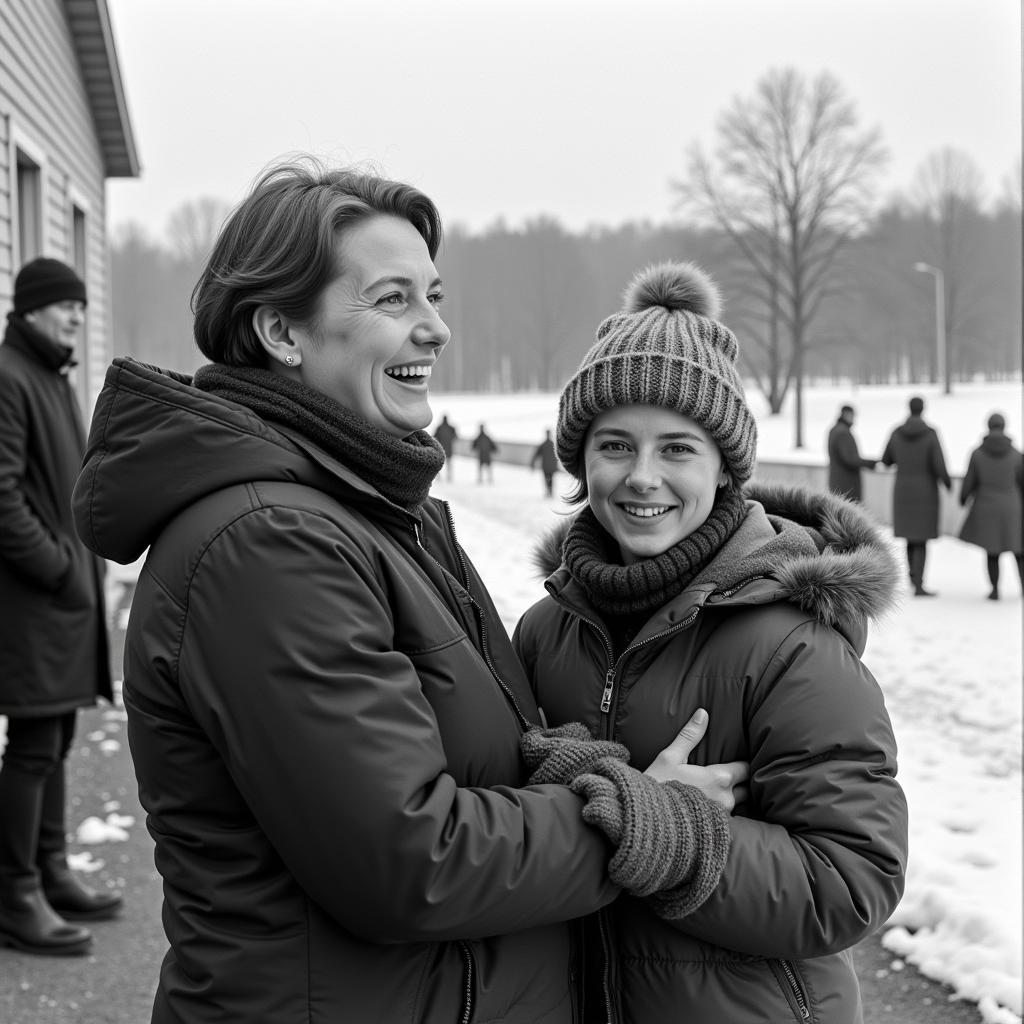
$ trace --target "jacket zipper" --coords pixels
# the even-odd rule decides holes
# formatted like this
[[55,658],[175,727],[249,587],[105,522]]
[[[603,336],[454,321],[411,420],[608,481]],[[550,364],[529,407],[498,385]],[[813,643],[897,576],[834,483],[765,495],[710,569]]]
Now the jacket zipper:
[[460,568],[462,579],[457,579],[427,550],[422,540],[422,524],[417,521],[414,526],[417,545],[434,560],[443,573],[455,582],[466,594],[471,602],[480,632],[481,653],[490,672],[512,707],[523,729],[527,729],[532,724],[522,711],[512,690],[499,674],[491,658],[488,634],[484,612],[470,589],[468,568],[464,554],[458,542],[452,513],[448,503],[442,501]]
[[[593,628],[604,644],[609,663],[600,705],[602,716],[602,738],[612,739],[613,716],[610,714],[615,690],[616,670],[626,656],[649,643],[663,638],[690,625],[696,618],[700,610],[698,606],[684,619],[669,628],[634,645],[627,646],[616,661],[610,639],[599,624],[574,610],[570,611]],[[607,1024],[616,1024],[614,1009],[610,988],[610,973],[612,955],[611,940],[607,927],[607,910],[598,910],[598,924],[601,941],[603,962],[602,983]]]
[[464,997],[463,1008],[459,1024],[470,1024],[473,1013],[473,991],[475,968],[473,954],[468,942],[459,939],[457,944],[462,954],[465,967],[464,982]]
[[695,620],[700,610],[699,605],[684,619],[674,624],[669,628],[634,645],[627,646],[616,661],[610,639],[598,623],[575,610],[571,612],[592,627],[603,642],[609,662],[605,677],[605,683],[601,698],[600,709],[602,715],[609,716],[602,720],[602,738],[610,739],[612,720],[610,716],[614,694],[617,670],[627,655],[654,641],[659,640],[689,626]]
[[810,1011],[802,989],[797,979],[795,971],[791,962],[787,960],[778,960],[779,964],[794,1000],[801,1020],[807,1021],[811,1019]]

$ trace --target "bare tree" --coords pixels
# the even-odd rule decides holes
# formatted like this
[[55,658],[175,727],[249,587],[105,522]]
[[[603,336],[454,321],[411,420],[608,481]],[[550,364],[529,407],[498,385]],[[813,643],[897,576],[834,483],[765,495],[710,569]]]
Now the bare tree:
[[795,445],[803,447],[802,390],[805,352],[811,343],[809,328],[837,278],[836,257],[853,233],[863,228],[874,200],[873,183],[886,158],[878,130],[860,131],[854,105],[846,99],[837,80],[826,72],[809,81],[794,69],[772,70],[759,81],[752,99],[735,98],[717,123],[719,140],[713,157],[706,156],[697,144],[690,147],[686,179],[672,184],[685,211],[727,233],[740,255],[743,271],[735,292],[740,298],[739,320],[750,325],[751,338],[763,355],[759,363],[745,359],[767,398],[772,412],[777,413],[791,381],[796,391]]
[[187,201],[172,212],[168,220],[167,235],[175,253],[189,269],[202,266],[209,254],[230,208],[229,204],[219,198],[203,197],[196,200]]
[[955,341],[970,314],[970,300],[973,266],[981,236],[981,225],[984,184],[981,172],[968,153],[945,146],[928,156],[916,173],[911,188],[911,205],[924,220],[927,246],[926,260],[942,271],[942,299],[944,303],[943,336],[939,341],[944,354],[944,392],[951,393],[956,348]]

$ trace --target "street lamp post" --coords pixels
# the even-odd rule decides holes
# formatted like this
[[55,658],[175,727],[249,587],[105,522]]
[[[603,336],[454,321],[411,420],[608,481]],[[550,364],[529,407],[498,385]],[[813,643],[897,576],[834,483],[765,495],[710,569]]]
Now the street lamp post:
[[936,343],[936,370],[938,381],[943,383],[945,395],[950,393],[949,383],[946,377],[945,368],[946,359],[945,344],[945,316],[944,275],[941,269],[923,262],[918,262],[914,264],[915,271],[932,274],[935,282],[935,321]]

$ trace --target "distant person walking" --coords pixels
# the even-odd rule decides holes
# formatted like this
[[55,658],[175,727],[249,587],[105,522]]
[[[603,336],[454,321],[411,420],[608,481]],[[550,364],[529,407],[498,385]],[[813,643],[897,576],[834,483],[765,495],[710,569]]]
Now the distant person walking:
[[444,453],[447,479],[452,481],[453,475],[453,455],[454,443],[458,436],[456,430],[445,414],[434,433],[434,437],[440,445]]
[[1005,417],[995,412],[987,420],[988,433],[971,454],[959,495],[960,505],[971,505],[959,534],[961,540],[985,549],[988,577],[991,584],[990,600],[999,600],[999,556],[1004,552],[1013,552],[1024,588],[1024,558],[1022,548],[1022,492],[1024,488],[1024,455],[1014,448],[1009,437],[1005,435]]
[[483,483],[485,478],[493,484],[492,456],[498,452],[499,447],[486,432],[484,424],[480,423],[479,432],[472,443],[472,449],[476,452],[478,461],[478,483]]
[[938,537],[939,501],[938,486],[940,482],[950,492],[952,485],[946,467],[942,448],[936,431],[923,420],[924,400],[915,396],[909,400],[909,418],[892,432],[881,459],[883,465],[897,467],[893,495],[893,530],[895,537],[905,538],[910,577],[915,596],[935,596],[934,592],[926,590],[923,584],[927,541]]
[[532,470],[539,463],[544,479],[546,496],[551,497],[553,493],[553,483],[554,475],[558,468],[558,463],[550,428],[545,433],[545,438],[533,452],[530,465]]
[[838,419],[828,434],[827,447],[829,463],[828,487],[830,491],[857,501],[862,500],[862,469],[875,469],[878,461],[861,457],[852,430],[855,417],[855,409],[849,405],[842,405]]
[[7,716],[7,740],[0,772],[0,944],[36,955],[81,955],[91,950],[91,932],[75,921],[109,918],[121,909],[122,895],[112,890],[97,891],[79,881],[67,864],[65,808],[66,761],[73,741],[77,708],[93,706],[99,696],[112,699],[102,581],[104,564],[79,541],[72,519],[71,496],[85,450],[84,430],[69,373],[86,310],[86,286],[72,268],[53,258],[37,258],[24,265],[15,279],[13,303],[0,351],[0,714]]

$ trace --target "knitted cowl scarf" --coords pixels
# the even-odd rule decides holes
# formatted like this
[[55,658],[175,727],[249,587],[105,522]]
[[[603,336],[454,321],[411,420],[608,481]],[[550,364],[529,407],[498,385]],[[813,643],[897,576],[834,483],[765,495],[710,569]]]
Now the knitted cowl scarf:
[[444,464],[444,453],[439,443],[425,431],[417,430],[400,439],[388,434],[321,392],[292,379],[261,368],[208,364],[198,369],[193,379],[194,387],[245,406],[267,421],[292,429],[322,448],[395,504],[415,513],[427,498],[431,484]]
[[600,524],[589,505],[582,510],[567,533],[563,546],[563,557],[570,574],[579,582],[596,608],[613,615],[628,615],[653,611],[681,592],[710,562],[739,526],[746,514],[746,506],[742,495],[731,488],[721,488],[708,518],[698,529],[658,556],[624,566],[615,560],[619,557],[617,545]]

